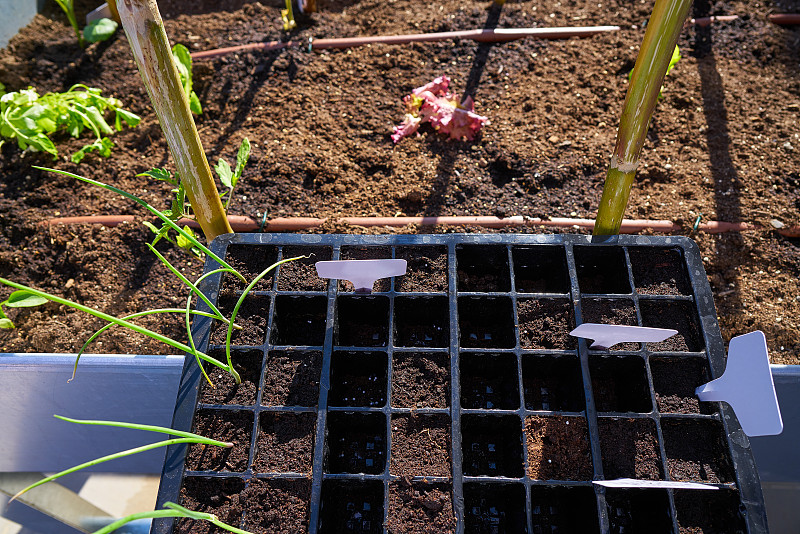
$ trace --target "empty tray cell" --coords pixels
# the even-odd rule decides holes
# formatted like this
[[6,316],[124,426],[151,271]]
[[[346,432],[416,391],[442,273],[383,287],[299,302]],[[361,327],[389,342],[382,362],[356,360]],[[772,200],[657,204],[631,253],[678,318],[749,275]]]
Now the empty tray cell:
[[[223,290],[244,290],[247,285],[263,271],[278,261],[278,251],[276,246],[268,245],[230,244],[223,259],[247,279],[247,284],[237,277],[229,273],[224,273],[221,286]],[[266,291],[272,289],[274,273],[274,269],[260,280],[252,290],[258,291]]]
[[461,391],[461,408],[497,409],[516,410],[520,405],[518,372],[516,356],[511,353],[485,354],[480,353],[461,353],[459,362]]
[[391,421],[392,435],[390,474],[405,477],[427,476],[450,477],[451,473],[450,450],[450,434],[451,426],[449,416],[440,414],[427,415],[413,414],[394,414]]
[[639,418],[612,418],[600,417],[598,423],[603,464],[604,479],[633,478],[647,480],[663,480],[663,470],[655,422],[649,419]]
[[734,491],[726,490],[709,491],[701,490],[676,490],[674,496],[679,534],[743,534],[749,531],[745,523],[745,519],[742,514],[742,507],[738,493]]
[[310,345],[322,346],[324,342],[326,322],[327,300],[325,296],[315,296],[307,297],[279,295],[276,300],[271,338],[272,345],[293,345],[297,346]]
[[457,277],[457,290],[465,292],[505,292],[511,289],[508,259],[508,251],[506,246],[466,245],[459,245],[456,249]]
[[384,472],[386,465],[386,419],[382,413],[359,413],[329,412],[327,418],[327,452],[325,473],[355,473],[380,474]]
[[651,247],[629,247],[629,253],[636,291],[640,294],[667,295],[692,295],[691,284],[686,269],[684,257],[680,249],[674,248],[659,249]]
[[549,246],[517,246],[512,249],[516,293],[570,293],[569,272],[563,247]]
[[262,412],[259,417],[259,425],[253,471],[263,473],[297,473],[310,474],[312,463],[316,422],[316,413],[280,412]]
[[394,311],[395,315],[395,336],[394,345],[402,347],[448,347],[450,332],[449,325],[448,298],[443,296],[441,297],[399,297],[395,299]]
[[186,470],[225,471],[244,472],[248,465],[250,444],[254,421],[254,413],[250,411],[238,410],[219,410],[201,409],[196,412],[193,428],[193,432],[202,436],[211,436],[220,441],[230,442],[235,445],[229,448],[210,445],[190,444],[186,459]]
[[599,532],[597,505],[595,494],[591,487],[543,486],[533,485],[531,489],[531,508],[532,534],[571,533],[589,534]]
[[525,487],[520,484],[495,484],[465,483],[463,487],[464,497],[464,534],[512,534],[527,533],[527,528]]
[[522,367],[525,408],[530,410],[579,412],[585,410],[585,403],[582,377],[579,362],[577,356],[567,355],[550,356],[542,355],[522,355]]
[[389,484],[388,510],[386,524],[387,531],[391,534],[425,534],[429,533],[446,534],[455,532],[456,522],[451,495],[452,489],[449,484],[432,484],[403,480]]
[[322,356],[320,352],[312,351],[290,351],[271,351],[267,354],[261,403],[266,406],[304,406],[309,407],[316,406],[318,402]]
[[522,435],[520,418],[516,415],[502,416],[462,415],[461,420],[462,435],[463,473],[467,476],[489,476],[522,477],[524,472],[522,446]]
[[631,288],[628,276],[628,271],[624,253],[621,247],[597,247],[575,246],[574,251],[579,286],[581,294],[631,294]]
[[319,534],[383,534],[384,500],[383,482],[379,481],[324,480],[322,485],[319,527]]
[[611,534],[647,533],[652,534],[673,534],[673,525],[667,491],[656,489],[623,489],[607,488],[606,493],[606,498]]
[[315,263],[321,261],[328,261],[332,259],[332,251],[331,247],[301,246],[284,246],[282,253],[283,259],[301,256],[311,256],[282,264],[279,268],[279,274],[277,287],[279,291],[326,291],[328,280],[320,278],[316,272]]
[[337,327],[335,331],[335,344],[341,346],[387,346],[389,333],[389,301],[386,297],[363,296],[342,296],[337,299]]
[[544,480],[590,480],[593,474],[587,423],[585,417],[555,416],[532,416],[525,419],[525,431],[527,439],[528,464],[528,476],[533,479]]
[[262,479],[252,478],[242,494],[243,500],[249,504],[246,512],[243,529],[261,534],[282,534],[288,532],[307,532],[308,528],[311,494],[311,481],[307,479]]
[[[582,315],[584,323],[594,323],[615,325],[634,326],[638,325],[635,305],[633,301],[628,299],[609,299],[585,298],[581,300],[582,306]],[[641,347],[639,343],[620,343],[612,347],[611,350],[639,351]]]
[[679,358],[650,358],[650,365],[658,411],[665,413],[682,413],[689,414],[693,413],[712,414],[716,412],[716,404],[708,402],[701,402],[695,393],[696,388],[706,383],[710,380],[706,358],[686,357]]
[[[231,357],[234,368],[240,376],[241,382],[236,384],[234,377],[226,371],[216,366],[206,362],[203,363],[204,369],[215,386],[213,387],[205,380],[201,380],[201,387],[200,402],[207,404],[234,405],[254,405],[261,374],[263,355],[263,350],[231,350]],[[221,349],[214,349],[207,354],[221,362],[226,362],[226,352]]]
[[[268,321],[270,302],[270,297],[250,294],[245,298],[235,318],[234,322],[242,327],[242,329],[233,329],[231,340],[233,345],[261,346],[265,343]],[[218,307],[225,317],[230,318],[240,296],[229,293],[219,298]],[[210,344],[224,345],[226,340],[228,325],[218,321],[214,321],[210,338]]]
[[347,406],[380,407],[386,405],[387,393],[387,354],[383,352],[351,352],[337,351],[332,355],[330,371],[330,389],[328,403],[332,406]]
[[718,421],[677,419],[662,417],[661,422],[670,478],[674,480],[717,483],[733,482],[733,469],[725,439],[724,427]]
[[591,356],[590,361],[590,372],[595,405],[598,412],[627,412],[648,413],[652,412],[652,403],[643,359],[636,356],[625,357],[605,356]]
[[448,267],[447,248],[436,246],[408,246],[406,247],[397,247],[395,254],[397,259],[405,259],[407,263],[406,275],[395,278],[395,290],[403,292],[448,292]]
[[[340,260],[391,259],[392,255],[391,247],[386,246],[342,246]],[[376,281],[373,286],[373,291],[380,292],[385,292],[390,290],[391,278],[383,278]],[[349,281],[339,280],[339,290],[350,292],[354,291],[353,284]]]
[[393,407],[404,408],[445,408],[449,406],[450,392],[450,374],[449,355],[445,353],[399,353],[395,352],[393,356],[391,403]]
[[[211,513],[217,516],[219,520],[227,524],[237,527],[241,524],[244,508],[244,500],[240,498],[245,488],[245,481],[239,478],[199,477],[185,477],[180,494],[180,504],[191,510],[204,513]],[[223,529],[216,527],[209,522],[183,518],[176,520],[173,534],[209,534],[225,533]]]
[[687,301],[677,301],[640,299],[640,304],[643,326],[661,328],[667,328],[677,330],[677,334],[659,343],[646,343],[646,349],[653,352],[660,351],[668,352],[681,351],[698,352],[704,350],[704,344],[699,322],[693,302]]
[[512,302],[509,298],[501,297],[459,297],[458,306],[460,341],[461,347],[500,348],[513,348],[515,344],[513,309]]
[[569,336],[569,332],[575,328],[572,306],[569,300],[563,299],[519,299],[518,304],[518,313],[520,344],[523,348],[564,350],[576,348],[577,343],[574,337]]

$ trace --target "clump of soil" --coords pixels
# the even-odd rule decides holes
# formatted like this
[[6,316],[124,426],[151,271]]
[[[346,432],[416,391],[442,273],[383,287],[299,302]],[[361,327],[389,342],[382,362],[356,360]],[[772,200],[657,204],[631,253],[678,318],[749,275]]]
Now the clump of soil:
[[389,507],[385,527],[391,534],[447,534],[455,531],[456,521],[452,506],[451,489],[448,485],[416,483],[402,478],[399,482],[389,483]]
[[283,259],[301,256],[311,256],[307,258],[303,258],[282,264],[279,268],[278,291],[326,291],[328,280],[320,278],[316,272],[315,263],[321,261],[329,261],[332,256],[332,250],[328,247],[314,247],[288,246],[283,248]]
[[[234,322],[242,327],[241,329],[233,329],[231,339],[232,345],[241,345],[260,346],[266,342],[267,323],[269,312],[270,298],[265,296],[249,294],[240,307]],[[218,308],[226,318],[230,318],[240,296],[230,293],[225,293],[219,297]],[[216,320],[213,325],[210,340],[210,344],[225,345],[228,325]]]
[[520,343],[523,348],[544,349],[574,349],[576,345],[575,338],[569,336],[569,332],[574,329],[575,325],[570,302],[566,300],[546,299],[525,299],[518,301],[518,314]]
[[248,411],[216,410],[207,410],[201,409],[196,412],[193,432],[202,436],[210,436],[221,441],[234,443],[233,447],[227,448],[210,445],[192,444],[189,448],[186,458],[186,470],[226,471],[243,472],[247,469],[254,414]]
[[405,292],[446,292],[448,288],[448,276],[447,253],[446,247],[421,246],[417,247],[396,247],[396,258],[407,260],[407,270],[406,275],[395,278],[395,290]]
[[269,406],[303,406],[307,407],[316,406],[319,394],[319,385],[322,361],[322,355],[318,352],[286,351],[270,351],[267,355],[267,362],[265,368],[264,386],[262,390],[262,405]]
[[450,421],[446,415],[404,415],[397,414],[392,417],[392,445],[390,467],[390,474],[410,477],[419,476],[451,477],[450,452]]
[[[181,488],[181,505],[193,511],[215,514],[222,522],[236,527],[240,524],[247,501],[244,494],[244,480],[236,478],[216,478],[186,477]],[[228,532],[206,521],[193,520],[184,518],[177,520],[173,533],[178,534],[220,534]]]
[[682,413],[687,414],[696,413],[711,414],[716,412],[715,404],[707,402],[701,402],[695,392],[696,388],[709,381],[706,360],[697,358],[662,358],[650,358],[650,365],[658,411],[665,413]]
[[661,249],[630,247],[629,253],[636,291],[640,294],[663,295],[692,295],[692,288],[684,264],[684,260],[679,249]]
[[241,495],[242,499],[249,505],[245,515],[243,529],[260,534],[294,534],[307,531],[311,496],[311,481],[307,479],[262,479],[252,478]]
[[592,463],[590,454],[587,421],[581,417],[547,416],[533,416],[525,419],[525,433],[527,437],[528,463],[528,477],[539,480],[588,480],[592,478]]
[[393,360],[391,403],[393,407],[412,408],[445,408],[449,406],[450,394],[450,371],[448,353],[394,353]]
[[727,447],[724,442],[724,430],[718,422],[710,421],[687,421],[676,419],[662,419],[662,431],[670,476],[673,480],[718,483],[733,482],[733,470]]
[[[237,290],[241,291],[257,276],[276,262],[278,257],[277,247],[265,245],[248,245],[232,244],[228,248],[224,259],[246,279],[247,283],[229,273],[224,273],[221,286],[223,290]],[[253,290],[260,291],[271,290],[276,272],[272,270],[254,286]]]
[[[231,357],[234,369],[239,373],[242,382],[237,385],[232,374],[204,361],[204,368],[214,384],[213,388],[205,379],[201,383],[200,402],[207,404],[238,405],[254,405],[256,401],[257,390],[260,380],[263,355],[262,351],[255,350],[243,352],[239,351],[232,351]],[[209,352],[210,356],[221,362],[226,362],[226,355],[224,350],[216,349]]]
[[301,473],[310,474],[312,465],[314,445],[314,436],[316,424],[316,415],[312,413],[262,412],[260,417],[253,471],[258,472]]
[[607,418],[603,417],[598,420],[604,475],[605,479],[632,478],[650,480],[658,480],[663,478],[663,474],[656,430],[654,422],[649,419],[627,419]]

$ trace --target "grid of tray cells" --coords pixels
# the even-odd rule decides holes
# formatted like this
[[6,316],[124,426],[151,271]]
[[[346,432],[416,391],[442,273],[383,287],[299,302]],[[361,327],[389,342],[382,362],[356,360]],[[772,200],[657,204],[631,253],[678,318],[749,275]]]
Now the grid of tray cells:
[[[202,386],[194,431],[219,430],[237,446],[219,452],[192,445],[186,458],[187,481],[195,484],[209,475],[242,481],[238,494],[268,483],[306,481],[304,531],[345,533],[406,531],[421,518],[439,518],[441,532],[634,532],[652,516],[652,532],[673,532],[694,521],[694,504],[675,490],[602,490],[590,483],[594,479],[631,478],[714,483],[725,487],[731,525],[741,524],[733,466],[716,404],[698,402],[693,389],[710,379],[707,356],[683,254],[679,248],[521,244],[449,244],[434,245],[230,245],[226,259],[252,277],[279,259],[300,255],[314,255],[285,265],[266,276],[243,302],[236,321],[250,332],[233,331],[233,362],[243,381],[239,385],[210,364],[204,367],[217,387]],[[390,257],[407,259],[407,275],[376,282],[372,295],[354,293],[352,283],[320,281],[312,268],[319,259],[373,259]],[[582,321],[676,328],[679,336],[658,344],[628,343],[597,352],[567,334]],[[232,311],[244,286],[228,274],[222,277],[218,302],[223,313]],[[209,355],[224,360],[225,324],[211,328]],[[448,497],[433,505],[423,499],[432,489],[417,484],[432,484]],[[184,488],[186,502],[193,502],[192,490]],[[247,525],[244,515],[232,524]]]

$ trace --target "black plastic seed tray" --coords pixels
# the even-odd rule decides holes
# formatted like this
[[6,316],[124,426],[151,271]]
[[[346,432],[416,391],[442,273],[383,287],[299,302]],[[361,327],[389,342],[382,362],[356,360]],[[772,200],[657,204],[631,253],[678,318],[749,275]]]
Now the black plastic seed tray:
[[[206,385],[192,357],[186,360],[173,426],[236,442],[233,450],[177,446],[168,450],[157,507],[169,500],[219,515],[222,520],[253,532],[374,533],[388,532],[527,533],[561,532],[600,533],[765,533],[767,526],[760,485],[747,439],[728,405],[699,402],[693,389],[722,373],[725,353],[710,289],[695,243],[682,237],[619,236],[594,244],[589,236],[477,235],[382,236],[237,234],[215,240],[212,249],[251,278],[278,259],[312,253],[314,258],[286,264],[259,283],[240,311],[233,358],[244,380],[237,388],[217,370],[211,373],[217,388]],[[377,282],[371,295],[355,294],[350,283],[317,279],[313,265],[318,260],[388,258],[407,259],[407,275]],[[658,344],[620,344],[611,350],[595,351],[567,334],[582,321],[675,328],[680,334]],[[619,478],[698,482],[718,489],[606,489],[591,482]],[[228,275],[208,277],[202,290],[227,313],[245,287]],[[195,324],[195,340],[200,349],[224,358],[222,326],[200,317]],[[207,532],[199,527],[159,518],[150,532]]]

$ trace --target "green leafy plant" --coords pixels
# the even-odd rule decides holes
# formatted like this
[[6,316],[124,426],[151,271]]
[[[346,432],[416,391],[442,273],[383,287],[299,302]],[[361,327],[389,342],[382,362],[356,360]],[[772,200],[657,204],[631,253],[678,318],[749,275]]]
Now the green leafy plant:
[[73,162],[80,163],[89,151],[96,151],[105,158],[110,156],[113,143],[107,136],[113,134],[114,130],[105,119],[104,114],[109,111],[114,111],[114,128],[118,131],[122,129],[124,123],[131,127],[136,126],[140,121],[140,117],[122,108],[120,101],[112,97],[104,97],[99,89],[91,88],[78,83],[64,93],[47,93],[41,97],[32,87],[15,92],[5,92],[5,87],[0,85],[0,137],[16,140],[20,148],[48,152],[56,158],[58,153],[49,135],[63,130],[76,139],[87,128],[93,132],[96,137],[95,141],[83,147],[71,157]]
[[46,303],[47,299],[38,296],[25,290],[19,290],[11,293],[9,297],[4,301],[0,303],[0,328],[7,329],[11,329],[15,328],[14,324],[6,315],[3,310],[3,306],[10,308],[14,308],[35,307]]
[[110,19],[105,18],[93,21],[81,31],[79,27],[74,9],[74,0],[54,0],[64,12],[75,33],[81,48],[85,48],[87,42],[93,43],[109,39],[114,33],[118,26],[116,22]]
[[[141,173],[136,176],[146,176],[155,180],[164,182],[173,187],[172,191],[174,195],[169,209],[160,212],[176,225],[182,219],[195,219],[182,182],[178,173],[174,173],[162,168],[156,168]],[[227,209],[233,196],[233,192],[249,159],[251,146],[248,138],[243,138],[238,151],[235,168],[232,169],[228,162],[220,158],[215,168],[221,182],[227,190],[220,195],[224,202],[224,209]],[[201,258],[201,252],[192,242],[179,234],[173,237],[170,233],[171,227],[164,223],[159,227],[145,221],[145,224],[156,236],[151,244],[154,245],[162,239],[166,239],[174,245],[192,254],[197,258]],[[191,236],[196,236],[189,226],[184,225],[183,229]]]
[[172,47],[172,53],[184,91],[188,98],[190,110],[194,113],[198,115],[202,114],[202,107],[198,96],[193,90],[192,65],[192,61],[191,56],[187,48],[181,44],[177,44]]

